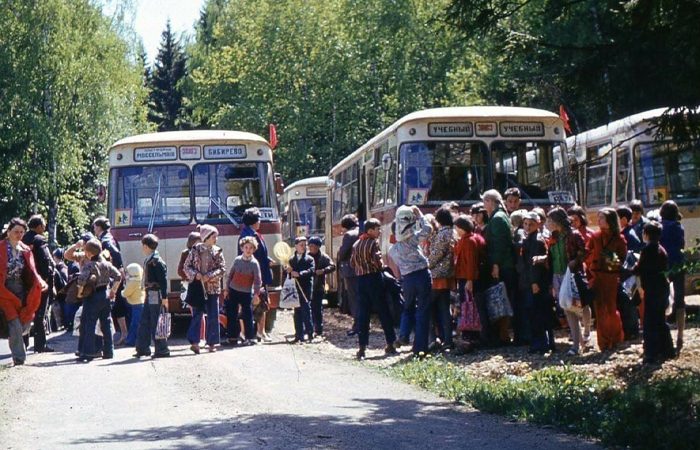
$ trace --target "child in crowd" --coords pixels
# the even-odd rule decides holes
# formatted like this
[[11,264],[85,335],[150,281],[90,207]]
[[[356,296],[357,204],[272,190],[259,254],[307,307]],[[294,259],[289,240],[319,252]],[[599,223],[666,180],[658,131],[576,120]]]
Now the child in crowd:
[[158,239],[154,234],[147,234],[141,240],[143,253],[146,257],[144,264],[144,276],[145,299],[146,304],[143,309],[137,332],[136,351],[133,357],[151,356],[151,341],[154,341],[155,350],[152,358],[169,357],[170,353],[167,343],[167,339],[156,339],[156,330],[161,308],[167,309],[167,266],[157,251]]
[[307,239],[302,236],[295,238],[295,254],[290,258],[287,270],[291,277],[297,279],[297,287],[300,299],[300,306],[293,309],[294,313],[295,343],[303,342],[305,334],[307,335],[309,340],[313,338],[313,327],[311,320],[310,302],[313,285],[313,275],[315,271],[314,259],[307,252]]
[[[481,291],[481,287],[476,285],[479,279],[480,266],[485,257],[485,251],[486,245],[483,237],[479,234],[475,233],[475,225],[471,217],[464,215],[460,215],[455,221],[455,227],[459,240],[456,242],[454,251],[455,261],[455,277],[457,281],[458,291],[462,308],[466,307],[465,302],[475,302],[475,294]],[[482,329],[485,325],[487,318],[480,318]]]
[[314,260],[315,270],[313,280],[313,288],[311,302],[312,323],[314,328],[314,333],[315,337],[321,337],[323,334],[323,308],[322,303],[325,292],[325,276],[335,271],[336,267],[332,259],[328,255],[321,251],[322,241],[319,237],[314,236],[308,239],[308,246],[309,254]]
[[528,212],[525,217],[523,224],[526,236],[522,244],[520,259],[523,263],[518,266],[523,269],[519,276],[520,289],[523,294],[522,299],[529,315],[531,335],[530,353],[544,353],[548,350],[554,350],[555,343],[553,327],[555,321],[553,297],[549,293],[551,282],[551,274],[546,264],[533,264],[533,258],[547,257],[548,251],[545,241],[539,232],[540,216],[535,212]]
[[127,346],[131,347],[135,346],[138,328],[144,307],[145,293],[143,289],[143,268],[137,263],[131,263],[126,268],[126,279],[124,288],[122,294],[125,298],[130,306],[131,310],[131,319],[128,331],[128,335],[125,342]]
[[253,319],[252,303],[254,299],[259,300],[259,293],[262,286],[261,272],[259,264],[253,256],[258,246],[257,240],[251,236],[240,238],[242,254],[235,258],[228,277],[228,288],[225,293],[228,297],[225,304],[227,322],[228,344],[234,346],[238,345],[241,332],[241,320],[243,321],[245,337],[241,345],[252,345],[256,343]]
[[[111,311],[110,300],[115,298],[121,279],[121,273],[110,263],[101,258],[101,243],[96,239],[90,239],[84,246],[84,253],[86,261],[83,265],[78,280],[78,296],[83,298],[83,310],[81,320],[80,338],[83,342],[82,346],[79,345],[79,361],[89,362],[100,354],[96,353],[95,342],[95,327],[99,319],[103,337],[103,344],[102,355],[103,359],[113,359],[113,352],[112,327],[109,318]],[[107,290],[111,284],[111,289],[108,295]]]
[[665,311],[669,303],[669,282],[665,274],[668,269],[668,259],[667,252],[659,243],[662,227],[658,222],[652,221],[643,225],[643,239],[646,245],[641,251],[639,261],[633,270],[634,274],[640,277],[641,285],[645,304],[643,320],[643,346],[645,363],[656,363],[675,356],[670,330],[665,320]]

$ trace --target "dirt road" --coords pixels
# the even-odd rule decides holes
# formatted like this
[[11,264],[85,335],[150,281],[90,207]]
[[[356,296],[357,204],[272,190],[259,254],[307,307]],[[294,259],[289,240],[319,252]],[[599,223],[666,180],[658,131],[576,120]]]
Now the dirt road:
[[0,441],[4,448],[18,449],[95,448],[180,449],[199,448],[421,448],[548,449],[594,449],[597,445],[548,430],[509,422],[501,418],[454,406],[430,394],[395,380],[360,363],[321,353],[310,344],[303,346],[286,344],[282,333],[291,331],[289,312],[280,317],[275,343],[193,355],[183,340],[173,340],[171,359],[132,359],[133,349],[117,349],[114,360],[96,360],[88,364],[74,362],[75,337],[60,334],[51,340],[58,353],[30,355],[26,366],[0,369]]

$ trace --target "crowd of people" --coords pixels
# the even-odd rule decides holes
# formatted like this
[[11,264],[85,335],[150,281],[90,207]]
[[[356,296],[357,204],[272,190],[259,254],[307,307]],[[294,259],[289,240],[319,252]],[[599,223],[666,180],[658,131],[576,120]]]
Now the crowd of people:
[[[485,191],[480,202],[463,213],[454,201],[443,205],[433,214],[423,214],[418,207],[400,206],[392,223],[391,246],[387,255],[382,255],[379,242],[382,225],[376,218],[367,220],[361,233],[356,217],[350,214],[342,219],[344,235],[338,254],[338,262],[354,324],[348,334],[359,334],[358,360],[364,358],[368,343],[369,313],[374,309],[378,312],[386,340],[385,353],[393,355],[398,347],[409,345],[418,358],[433,350],[449,352],[455,348],[454,337],[466,340],[474,347],[529,346],[530,353],[544,353],[557,350],[554,335],[554,329],[568,328],[570,335],[569,355],[577,355],[592,349],[593,320],[599,351],[613,351],[624,341],[638,339],[643,329],[644,362],[656,363],[676,355],[682,350],[685,321],[683,251],[685,239],[678,205],[669,200],[646,216],[639,200],[617,208],[602,208],[597,215],[598,232],[589,228],[586,211],[581,206],[528,209],[520,209],[521,193],[517,188],[509,188],[503,195],[495,190]],[[390,317],[391,301],[385,294],[386,273],[401,279],[403,307],[400,319]],[[667,321],[667,309],[673,308],[668,320],[677,322],[675,349]]]
[[[343,239],[335,260],[321,250],[321,238],[300,236],[294,240],[294,252],[285,268],[286,276],[295,283],[299,299],[294,311],[294,344],[323,337],[323,301],[326,276],[338,268],[343,294],[342,305],[354,319],[348,335],[358,335],[357,359],[364,359],[369,341],[371,312],[377,312],[386,340],[385,354],[392,355],[405,345],[419,358],[431,351],[453,351],[456,337],[481,347],[528,345],[531,353],[556,351],[554,329],[569,327],[572,356],[590,350],[594,319],[597,345],[601,351],[612,351],[625,339],[637,339],[643,329],[644,362],[655,363],[674,356],[682,349],[685,318],[683,257],[684,233],[678,206],[670,200],[646,217],[641,202],[598,211],[596,231],[590,230],[584,208],[520,209],[520,190],[512,187],[503,194],[491,189],[466,213],[454,202],[443,205],[433,214],[425,214],[416,206],[400,206],[391,225],[391,247],[385,256],[381,250],[382,223],[373,217],[361,225],[353,214],[342,218]],[[47,225],[41,216],[32,216],[27,224],[17,217],[9,222],[0,240],[0,310],[15,366],[25,363],[29,329],[33,330],[35,352],[52,352],[46,341],[46,324],[53,322],[71,331],[79,303],[81,308],[77,360],[112,359],[115,345],[134,346],[134,357],[170,357],[167,337],[160,328],[162,315],[167,314],[168,268],[158,252],[158,238],[150,233],[141,238],[144,261],[124,266],[119,245],[110,232],[109,220],[100,216],[92,222],[92,230],[66,249],[50,252],[44,233]],[[227,269],[222,250],[217,244],[218,229],[205,223],[190,234],[176,271],[187,287],[185,302],[193,315],[186,335],[193,353],[200,354],[202,339],[211,353],[221,346],[247,346],[270,341],[270,305],[267,288],[273,283],[268,250],[260,231],[260,212],[250,207],[242,216],[243,227],[237,245],[238,255]],[[670,300],[677,328],[675,348],[666,318]],[[226,316],[225,339],[222,343],[219,314]],[[46,317],[48,310],[56,313],[52,320]]]

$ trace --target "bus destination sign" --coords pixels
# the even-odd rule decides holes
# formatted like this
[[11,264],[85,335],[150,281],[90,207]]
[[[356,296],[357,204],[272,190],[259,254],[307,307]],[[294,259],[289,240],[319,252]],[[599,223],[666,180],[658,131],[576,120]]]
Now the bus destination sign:
[[544,126],[543,122],[500,122],[500,135],[506,137],[540,137],[545,135]]
[[198,145],[190,145],[186,146],[182,145],[184,146],[180,146],[180,160],[197,160],[201,158],[201,147]]
[[431,137],[473,137],[473,125],[469,122],[455,122],[453,123],[428,123],[428,135]]
[[173,146],[173,147],[134,148],[134,161],[138,162],[159,161],[172,161],[177,159],[177,148]]
[[204,159],[242,159],[246,158],[247,154],[245,145],[223,145],[219,146],[213,145],[213,146],[204,146]]

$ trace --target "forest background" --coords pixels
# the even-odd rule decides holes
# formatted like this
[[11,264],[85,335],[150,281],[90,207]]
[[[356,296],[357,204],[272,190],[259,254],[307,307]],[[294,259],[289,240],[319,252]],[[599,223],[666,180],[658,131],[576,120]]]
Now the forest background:
[[48,217],[51,241],[70,242],[105,206],[95,193],[107,180],[106,154],[110,144],[126,136],[147,131],[204,128],[248,130],[266,137],[268,124],[277,125],[276,168],[288,181],[327,173],[331,166],[395,120],[412,111],[431,107],[490,104],[527,106],[556,111],[564,105],[576,133],[634,113],[658,107],[688,108],[700,105],[700,41],[695,33],[700,19],[700,1],[689,0],[209,0],[203,7],[192,38],[184,38],[165,28],[156,62],[148,66],[142,45],[133,28],[134,4],[129,0],[0,0],[0,218],[3,223],[11,217],[39,212]]

